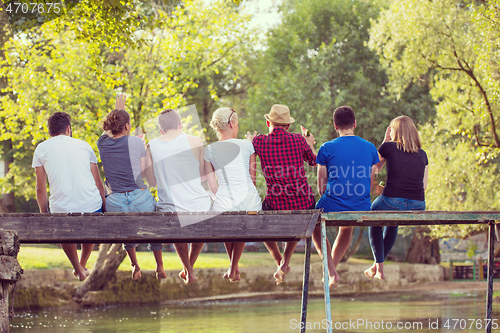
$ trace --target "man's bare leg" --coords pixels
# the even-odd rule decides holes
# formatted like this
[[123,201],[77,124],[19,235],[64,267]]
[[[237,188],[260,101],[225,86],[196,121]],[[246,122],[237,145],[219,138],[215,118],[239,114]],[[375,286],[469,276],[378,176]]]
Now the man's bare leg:
[[190,262],[189,254],[188,243],[175,243],[174,246],[178,256],[183,266],[183,271],[178,274],[184,280],[185,284],[190,284],[196,282],[198,278],[194,274],[193,268]]
[[78,278],[81,282],[85,280],[87,276],[84,270],[84,269],[80,263],[77,252],[77,248],[76,244],[61,244],[61,246],[66,255],[70,261]]
[[95,244],[81,244],[81,248],[80,263],[83,268],[86,269],[86,265],[89,258],[92,252],[94,245]]
[[351,242],[353,231],[353,227],[339,227],[339,233],[337,236],[332,249],[332,257],[335,268],[337,267],[340,261],[349,247]]
[[233,243],[231,242],[225,242],[224,245],[230,261],[230,265],[228,270],[223,276],[224,279],[229,279],[229,277],[231,270],[231,262],[233,253]]
[[164,270],[162,254],[162,249],[153,251],[154,256],[156,263],[156,275],[157,279],[166,279],[166,274]]
[[[327,238],[326,240],[327,255],[329,278],[329,288],[333,288],[337,287],[340,279],[335,267],[331,253],[330,243]],[[316,226],[313,233],[312,238],[316,249],[321,258],[323,259],[323,256],[321,242],[321,226]]]
[[282,260],[282,256],[278,246],[276,242],[264,242],[264,244],[272,256],[275,262],[278,267],[280,266]]
[[195,264],[197,259],[199,256],[205,244],[206,243],[191,243],[189,254],[189,260],[191,264],[191,265],[193,268]]
[[236,243],[232,243],[232,254],[230,260],[230,265],[229,270],[230,268],[229,280],[232,282],[239,282],[241,278],[240,275],[239,268],[238,264],[242,254],[245,246],[245,242],[234,242]]
[[130,260],[132,268],[132,278],[133,280],[137,280],[142,276],[138,262],[136,254],[136,249],[135,247],[126,250]]
[[277,285],[280,285],[285,279],[285,275],[289,273],[290,269],[289,265],[291,257],[298,242],[294,241],[295,242],[286,242],[285,248],[282,260],[281,261],[277,271],[275,272],[274,276],[276,280]]

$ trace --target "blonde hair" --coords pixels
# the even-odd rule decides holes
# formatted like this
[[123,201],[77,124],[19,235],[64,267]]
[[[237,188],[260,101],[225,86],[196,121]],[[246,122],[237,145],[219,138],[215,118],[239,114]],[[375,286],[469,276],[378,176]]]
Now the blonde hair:
[[210,125],[216,133],[218,138],[220,139],[220,132],[224,131],[228,128],[230,122],[233,122],[238,119],[238,115],[233,109],[229,108],[218,108],[213,114],[212,119]]
[[405,116],[400,116],[393,119],[390,124],[391,130],[391,140],[397,143],[397,148],[405,152],[412,153],[417,153],[421,147],[421,145],[418,132],[412,118]]

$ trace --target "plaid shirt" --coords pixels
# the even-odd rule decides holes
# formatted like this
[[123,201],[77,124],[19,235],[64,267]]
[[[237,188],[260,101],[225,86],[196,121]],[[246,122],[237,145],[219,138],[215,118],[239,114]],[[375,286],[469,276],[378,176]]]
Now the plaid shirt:
[[307,178],[305,174],[304,161],[312,166],[316,165],[316,156],[312,151],[306,140],[302,135],[294,133],[290,133],[286,130],[278,127],[273,129],[272,133],[265,135],[257,135],[253,140],[255,152],[259,157],[261,162],[261,167],[266,180],[267,188],[266,198],[264,200],[273,210],[290,210],[309,209],[314,203],[314,195],[312,189],[307,182]]

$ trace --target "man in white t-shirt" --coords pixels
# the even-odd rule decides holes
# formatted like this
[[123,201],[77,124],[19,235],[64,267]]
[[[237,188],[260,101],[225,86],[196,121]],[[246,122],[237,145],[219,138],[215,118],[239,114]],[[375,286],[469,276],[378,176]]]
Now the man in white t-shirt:
[[[102,212],[102,208],[105,201],[103,183],[100,177],[95,154],[90,145],[84,141],[72,138],[71,118],[66,112],[57,112],[49,116],[48,123],[49,134],[51,138],[39,144],[35,150],[32,165],[36,174],[36,196],[41,214],[49,212],[49,204],[51,213],[71,213]],[[82,282],[89,274],[86,265],[94,244],[82,244],[82,251],[80,261],[78,257],[76,244],[60,244],[74,268],[74,273]],[[47,202],[47,177],[49,182],[50,192],[50,197]]]

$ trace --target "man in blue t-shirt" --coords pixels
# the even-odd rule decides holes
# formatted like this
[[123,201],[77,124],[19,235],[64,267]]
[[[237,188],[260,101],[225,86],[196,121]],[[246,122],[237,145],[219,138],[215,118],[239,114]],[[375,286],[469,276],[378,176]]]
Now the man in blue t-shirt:
[[[372,180],[376,170],[374,166],[379,160],[377,149],[373,144],[353,134],[356,124],[354,112],[350,106],[340,106],[333,112],[333,122],[338,135],[336,139],[324,143],[319,150],[316,161],[318,165],[318,190],[321,197],[316,205],[316,209],[322,209],[326,212],[357,211],[369,211],[371,206],[370,193]],[[339,277],[336,268],[351,242],[353,227],[340,227],[339,231],[331,252],[327,254],[329,263],[330,288],[338,286]],[[321,249],[321,237],[319,228],[316,228],[312,238],[319,253]],[[327,243],[328,253],[331,247]]]

